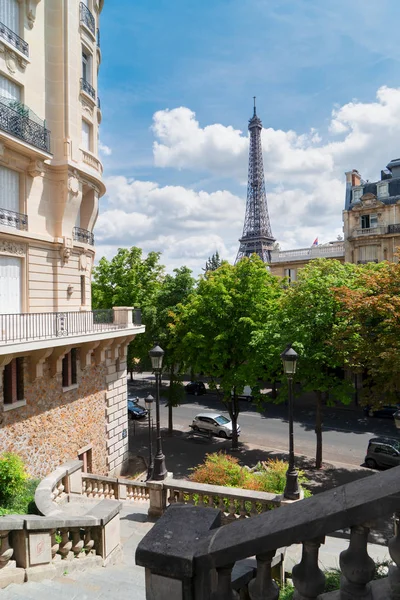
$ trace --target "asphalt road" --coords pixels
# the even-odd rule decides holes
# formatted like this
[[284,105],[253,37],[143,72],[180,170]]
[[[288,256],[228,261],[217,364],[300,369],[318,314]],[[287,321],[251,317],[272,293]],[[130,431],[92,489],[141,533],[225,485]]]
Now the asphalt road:
[[[369,439],[375,436],[399,437],[392,419],[368,418],[361,411],[357,411],[325,407],[324,412],[323,437],[323,460],[346,463],[358,466],[363,463]],[[283,405],[266,404],[264,409],[261,413],[250,403],[240,401],[241,411],[239,418],[241,430],[240,440],[243,442],[284,451],[288,451],[288,429],[287,408]],[[180,406],[174,408],[174,428],[182,431],[188,430],[194,416],[200,412],[211,411],[227,414],[225,409],[214,394],[209,393],[198,397],[188,395]],[[294,406],[294,429],[295,453],[311,457],[315,456],[315,414],[312,408]],[[132,386],[137,391],[137,395],[142,399],[150,392],[154,395],[153,378],[147,379],[136,379]],[[167,427],[167,410],[163,397],[161,403],[161,427]]]

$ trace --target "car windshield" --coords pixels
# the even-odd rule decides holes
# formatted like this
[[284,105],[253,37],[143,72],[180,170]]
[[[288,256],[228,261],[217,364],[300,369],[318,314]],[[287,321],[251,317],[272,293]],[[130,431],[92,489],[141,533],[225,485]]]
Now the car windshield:
[[221,415],[220,416],[214,417],[215,421],[219,424],[221,425],[225,425],[225,424],[229,423],[229,419]]

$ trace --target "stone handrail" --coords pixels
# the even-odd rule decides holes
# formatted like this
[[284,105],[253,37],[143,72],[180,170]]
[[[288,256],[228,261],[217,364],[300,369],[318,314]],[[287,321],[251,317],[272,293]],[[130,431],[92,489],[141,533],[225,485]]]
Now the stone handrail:
[[340,257],[344,256],[344,243],[342,244],[314,246],[307,248],[303,248],[284,251],[271,251],[271,263],[275,263],[296,260],[310,260],[314,258],[327,257]]
[[292,577],[298,599],[320,600],[324,597],[325,576],[318,566],[318,551],[327,534],[346,528],[351,528],[349,548],[340,554],[339,561],[342,576],[340,592],[325,597],[343,600],[361,598],[394,600],[399,598],[400,584],[400,531],[389,541],[389,551],[394,564],[387,579],[372,582],[375,566],[367,551],[368,535],[372,521],[383,517],[387,518],[400,509],[400,467],[353,482],[318,495],[247,519],[239,519],[222,528],[220,510],[177,504],[171,507],[139,544],[136,554],[136,564],[146,567],[146,598],[186,600],[192,597],[192,590],[196,590],[195,600],[231,600],[236,597],[231,585],[231,575],[234,565],[243,560],[256,555],[257,570],[254,578],[254,565],[245,586],[251,600],[277,600],[279,591],[271,576],[271,564],[277,548],[303,543],[302,561],[293,568]]
[[148,483],[121,478],[116,478],[85,473],[82,473],[82,496],[92,499],[101,498],[117,499],[122,501],[137,502],[149,501],[150,497]]
[[167,478],[164,483],[164,489],[167,490],[167,504],[172,505],[175,503],[181,503],[194,505],[204,507],[204,506],[217,508],[220,510],[222,522],[224,524],[240,519],[252,517],[281,505],[282,496],[274,494],[236,488],[232,488],[221,486],[217,486]]

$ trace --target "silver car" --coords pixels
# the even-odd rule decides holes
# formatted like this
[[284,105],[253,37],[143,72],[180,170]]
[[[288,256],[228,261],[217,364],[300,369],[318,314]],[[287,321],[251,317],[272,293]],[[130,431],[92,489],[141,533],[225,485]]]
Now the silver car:
[[[201,431],[209,433],[212,435],[218,436],[224,438],[232,438],[232,421],[225,417],[225,416],[218,413],[201,413],[194,418],[191,426],[194,431]],[[240,434],[240,427],[237,425],[237,433]]]

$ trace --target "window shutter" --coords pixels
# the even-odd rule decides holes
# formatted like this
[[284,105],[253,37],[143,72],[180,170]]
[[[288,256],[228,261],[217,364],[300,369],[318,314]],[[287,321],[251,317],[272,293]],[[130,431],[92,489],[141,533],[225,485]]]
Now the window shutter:
[[21,272],[22,268],[21,259],[7,256],[0,256],[0,314],[13,314],[21,312]]
[[20,212],[19,208],[19,173],[5,167],[0,166],[0,208],[10,210],[16,212]]
[[19,22],[19,4],[18,0],[1,0],[0,5],[0,21],[15,33],[19,35],[20,31]]

